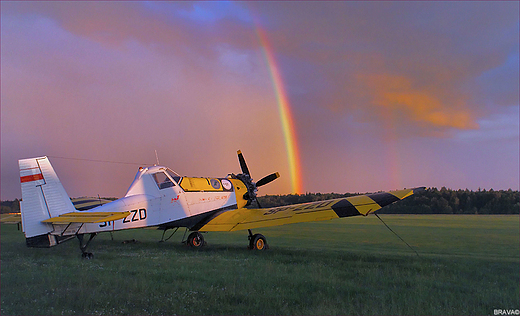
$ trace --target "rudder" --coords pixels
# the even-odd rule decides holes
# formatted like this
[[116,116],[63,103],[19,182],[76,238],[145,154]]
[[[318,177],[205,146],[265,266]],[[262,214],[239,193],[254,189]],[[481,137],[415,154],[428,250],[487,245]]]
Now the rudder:
[[50,234],[53,230],[52,224],[42,223],[41,221],[67,213],[76,211],[69,197],[64,189],[47,157],[32,158],[19,160],[20,178],[22,194],[22,200],[20,204],[22,221],[22,227],[26,237],[27,246],[34,247],[49,247],[57,244],[57,240],[55,236]]

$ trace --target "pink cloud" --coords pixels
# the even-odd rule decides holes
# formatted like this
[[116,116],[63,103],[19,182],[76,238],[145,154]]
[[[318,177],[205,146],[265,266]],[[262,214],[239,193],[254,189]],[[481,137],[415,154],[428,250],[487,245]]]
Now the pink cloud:
[[[272,44],[296,118],[308,190],[342,191],[347,182],[350,190],[373,190],[393,188],[395,171],[411,160],[416,172],[435,176],[435,170],[420,170],[428,150],[412,137],[417,134],[430,141],[448,141],[453,134],[478,128],[478,123],[491,112],[501,112],[497,104],[518,101],[517,85],[500,91],[492,83],[495,77],[506,83],[518,78],[517,57],[510,61],[518,50],[518,3],[466,3],[292,2],[238,3],[207,3],[71,2],[2,2],[2,197],[8,186],[17,181],[16,159],[44,154],[120,161],[155,162],[154,149],[158,150],[161,162],[184,174],[218,176],[239,171],[234,151],[242,149],[256,179],[278,170],[283,176],[260,193],[288,193],[290,184],[282,135],[273,88],[251,17],[257,18]],[[134,166],[88,165],[54,160],[70,182],[71,195],[122,195],[134,174]],[[413,177],[404,172],[400,176],[403,184],[429,185],[427,177]],[[438,161],[454,161],[451,153],[445,153]],[[127,181],[106,181],[124,173]],[[389,154],[393,147],[401,148],[402,154]],[[386,165],[383,153],[394,160]],[[457,148],[446,145],[455,155]]]

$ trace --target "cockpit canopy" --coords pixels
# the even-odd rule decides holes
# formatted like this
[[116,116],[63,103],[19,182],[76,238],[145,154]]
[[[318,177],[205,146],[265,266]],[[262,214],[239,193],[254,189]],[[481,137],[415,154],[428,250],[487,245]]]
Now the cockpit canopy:
[[166,167],[154,166],[147,168],[140,168],[125,196],[144,194],[158,197],[162,195],[161,191],[170,188],[178,187],[185,192],[234,192],[234,186],[230,180],[226,178],[207,178],[181,177]]
[[160,195],[160,190],[173,187],[177,185],[181,178],[181,177],[177,175],[165,167],[157,166],[146,168],[140,168],[136,175],[125,196],[141,194],[156,196]]
[[158,172],[151,174],[153,179],[154,179],[159,189],[163,189],[175,186],[180,181],[181,177],[174,175],[173,175],[166,169],[167,170],[162,170]]

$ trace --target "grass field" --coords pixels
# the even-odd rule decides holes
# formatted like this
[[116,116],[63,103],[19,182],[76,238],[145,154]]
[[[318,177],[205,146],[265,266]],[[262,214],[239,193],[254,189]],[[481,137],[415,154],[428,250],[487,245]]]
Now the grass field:
[[[158,243],[162,232],[148,229],[115,232],[112,241],[109,234],[100,234],[88,248],[96,258],[82,261],[76,240],[48,249],[26,248],[23,234],[13,225],[2,224],[0,234],[0,314],[5,315],[66,315],[231,314],[291,314],[438,315],[492,315],[495,309],[519,309],[520,256],[519,251],[519,216],[447,215],[381,215],[387,224],[420,253],[419,258],[374,216],[284,226],[257,230],[267,237],[271,249],[263,252],[247,251],[247,232],[204,234],[208,245],[197,252],[181,244],[181,231],[167,242]],[[121,243],[134,237],[138,243]]]

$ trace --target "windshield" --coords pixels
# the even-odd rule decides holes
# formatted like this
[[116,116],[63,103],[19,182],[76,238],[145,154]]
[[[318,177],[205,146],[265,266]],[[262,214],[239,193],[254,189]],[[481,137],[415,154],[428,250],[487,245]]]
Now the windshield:
[[165,172],[162,171],[160,172],[155,173],[152,175],[159,189],[163,189],[175,186],[175,183],[171,181],[171,179],[167,176]]
[[170,177],[172,179],[178,184],[180,181],[181,177],[179,176],[174,172],[168,169],[167,171],[166,169],[166,172]]

